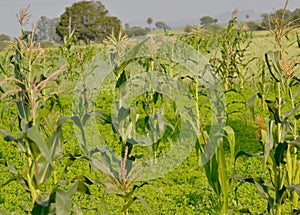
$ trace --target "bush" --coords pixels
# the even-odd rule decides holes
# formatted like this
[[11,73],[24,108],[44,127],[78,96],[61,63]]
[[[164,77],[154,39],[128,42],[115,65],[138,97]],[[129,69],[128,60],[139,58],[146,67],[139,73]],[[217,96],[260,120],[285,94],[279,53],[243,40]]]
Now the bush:
[[150,29],[148,28],[143,28],[134,26],[132,27],[127,28],[124,30],[124,34],[128,35],[130,37],[139,36],[143,36],[149,33],[150,31]]
[[246,24],[248,28],[248,30],[253,31],[262,30],[262,29],[258,22],[250,21],[252,22],[247,22]]
[[41,48],[51,48],[59,46],[58,45],[56,42],[52,41],[40,41]]
[[6,41],[10,41],[10,37],[9,36],[4,34],[0,34],[0,51],[4,50],[7,46],[7,45]]
[[192,26],[190,25],[186,25],[184,29],[184,32],[189,33],[192,31]]

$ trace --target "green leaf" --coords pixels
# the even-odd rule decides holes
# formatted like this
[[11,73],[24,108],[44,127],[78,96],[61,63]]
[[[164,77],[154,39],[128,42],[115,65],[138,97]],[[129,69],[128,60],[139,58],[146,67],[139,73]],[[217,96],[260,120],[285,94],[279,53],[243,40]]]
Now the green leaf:
[[35,143],[40,151],[47,161],[47,162],[52,163],[51,160],[49,149],[44,139],[44,138],[40,132],[37,126],[33,126],[27,130],[27,137]]
[[7,215],[9,214],[4,211],[5,210],[0,209],[0,215]]
[[[21,117],[22,118],[26,120],[27,122],[28,118],[28,108],[25,104],[24,105],[25,101],[23,101],[23,98],[22,100],[22,101],[16,103],[17,105],[18,110]],[[21,97],[22,99],[23,97],[23,96],[22,94]]]
[[270,196],[268,188],[265,184],[264,180],[263,180],[260,178],[245,177],[236,175],[234,175],[233,178],[241,181],[235,190],[235,195],[237,195],[238,188],[241,186],[245,183],[250,183],[255,185],[258,192],[262,197],[268,201],[268,206],[267,206],[269,214],[273,215],[274,214],[273,209],[274,199]]
[[23,177],[23,176],[19,174],[12,164],[6,163],[7,168],[8,166],[9,171],[13,177],[13,178],[9,180],[5,183],[3,184],[5,185],[13,181],[14,180],[26,190],[29,191],[29,187],[27,182]]
[[254,112],[255,102],[257,94],[255,94],[251,96],[248,100],[248,107],[252,115],[253,119],[254,121],[255,119],[255,110]]
[[136,196],[135,198],[139,200],[151,214],[156,214],[154,212],[145,199],[141,196]]
[[[265,55],[265,60],[267,64],[269,71],[271,75],[274,79],[276,82],[280,82],[280,81],[282,78],[280,66],[280,62],[279,62],[281,58],[280,52],[278,51],[272,52],[274,51],[268,51]],[[269,56],[271,58],[271,62],[269,58]],[[272,69],[273,67],[274,69],[274,70]],[[271,64],[272,61],[272,66]]]
[[277,101],[273,101],[267,100],[266,101],[268,107],[268,111],[269,109],[271,119],[275,120],[275,122],[276,124],[280,122],[281,122],[278,110],[278,106],[276,102]]
[[300,184],[295,184],[297,185],[292,185],[287,187],[290,191],[295,192],[299,195],[297,196],[300,196]]
[[8,142],[15,141],[17,141],[17,139],[13,137],[10,131],[6,130],[0,129],[0,135],[3,136],[4,140]]
[[80,119],[78,116],[72,116],[73,123],[79,128],[81,135],[81,147],[85,155],[88,155],[89,153],[86,147],[86,139],[84,129]]
[[235,137],[235,133],[233,129],[230,126],[226,126],[225,128],[224,126],[224,130],[227,134],[227,139],[230,147],[231,157],[232,163],[234,163],[235,157],[235,144],[236,146]]
[[251,153],[243,151],[240,151],[236,154],[235,159],[235,164],[237,160],[237,159],[242,156],[251,157],[262,156],[263,154],[263,152],[253,153]]
[[276,148],[274,157],[275,157],[276,166],[278,166],[283,163],[284,163],[285,150],[286,151],[288,147],[288,146],[287,142],[283,142],[285,143],[279,143]]
[[228,213],[228,198],[229,192],[228,188],[229,186],[228,182],[229,183],[227,171],[227,167],[225,157],[225,153],[223,145],[223,139],[220,138],[218,141],[219,141],[219,146],[216,152],[217,156],[218,168],[218,178],[220,185],[221,191],[223,195],[222,196],[223,198],[222,213]]
[[78,182],[77,191],[78,192],[79,192],[90,195],[91,193],[87,185],[82,181],[78,181],[77,184]]
[[105,113],[106,112],[100,111],[95,111],[96,119],[101,122],[104,123],[110,123],[112,122],[111,117],[110,115]]
[[53,169],[50,164],[44,157],[40,157],[36,162],[35,169],[35,180],[37,185],[43,184],[44,182],[50,178],[51,174],[51,173]]
[[273,131],[274,122],[275,121],[271,120],[270,119],[269,124],[267,128],[267,132],[266,141],[264,148],[264,160],[266,164],[271,150],[273,149],[274,143],[272,131]]
[[298,138],[289,142],[290,144],[300,149],[300,137],[298,137]]
[[70,214],[72,206],[72,195],[77,191],[78,187],[78,183],[75,183],[71,188],[65,191],[66,190],[56,190],[55,201],[55,207],[56,215],[65,215]]
[[131,49],[127,54],[126,57],[127,61],[129,59],[131,59],[135,58],[137,54],[141,48],[148,40],[148,38],[142,41]]
[[300,108],[300,104],[298,105],[292,109],[283,113],[282,115],[282,119],[283,121],[287,119],[292,115],[293,115],[298,112],[299,108]]
[[210,160],[204,165],[206,176],[210,185],[213,189],[215,193],[219,196],[221,195],[221,187],[220,183],[218,179],[219,178],[218,169],[219,169],[218,164],[216,158],[216,154],[214,154]]
[[43,205],[39,204],[36,202],[35,202],[33,210],[31,212],[32,215],[47,215],[49,214],[50,206],[48,205]]
[[125,82],[126,84],[126,82],[128,78],[125,70],[123,70],[118,78],[116,85],[116,87],[117,89],[121,87]]
[[122,212],[126,213],[124,212],[127,211],[130,207],[132,203],[137,199],[134,198],[130,198],[130,200],[127,199],[127,201],[126,205],[123,206],[122,211]]
[[61,127],[59,126],[54,134],[49,138],[47,142],[47,146],[50,146],[50,154],[51,160],[56,160],[62,153],[63,149],[63,145],[62,134]]
[[73,213],[71,214],[78,215],[83,215],[83,213],[80,207],[77,205],[73,203]]

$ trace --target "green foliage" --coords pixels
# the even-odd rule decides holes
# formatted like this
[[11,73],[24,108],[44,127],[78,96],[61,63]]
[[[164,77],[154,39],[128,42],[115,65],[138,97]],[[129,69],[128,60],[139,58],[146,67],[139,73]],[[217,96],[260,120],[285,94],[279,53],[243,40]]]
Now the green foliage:
[[262,29],[272,29],[275,27],[275,23],[272,20],[276,19],[276,17],[280,17],[282,24],[286,25],[289,24],[294,25],[292,26],[299,25],[300,21],[299,19],[300,17],[300,12],[299,8],[296,8],[293,12],[287,9],[288,2],[287,0],[285,6],[283,9],[279,9],[270,14],[266,13],[263,13],[261,16],[262,19],[261,26]]
[[258,22],[252,21],[247,22],[245,23],[247,27],[247,30],[252,31],[257,31],[261,29],[261,27]]
[[67,164],[64,174],[58,176],[57,169],[57,165],[63,158],[67,157],[64,151],[63,125],[71,117],[61,117],[61,110],[60,106],[58,84],[60,75],[66,70],[62,68],[55,70],[56,68],[45,69],[44,65],[45,53],[33,39],[34,32],[30,35],[26,34],[22,31],[22,37],[17,39],[16,43],[12,45],[8,53],[12,70],[7,69],[8,77],[2,79],[0,85],[2,92],[1,98],[4,99],[2,114],[2,120],[5,121],[5,113],[9,112],[12,117],[9,124],[5,129],[1,128],[0,132],[6,142],[14,142],[13,146],[19,150],[19,154],[22,160],[21,169],[13,165],[10,160],[1,159],[1,164],[10,174],[10,178],[2,184],[2,187],[13,182],[17,182],[24,191],[30,194],[31,203],[22,209],[30,214],[47,214],[54,211],[58,214],[67,214],[72,206],[71,198],[74,192],[80,191],[89,194],[88,188],[86,187],[85,182],[79,179],[75,179],[67,182],[69,185],[74,184],[72,188],[64,192],[63,190],[66,184],[62,183],[63,178],[71,164]]
[[59,37],[56,33],[56,27],[59,21],[59,19],[57,18],[50,19],[44,16],[42,16],[37,22],[36,26],[36,30],[37,38],[39,41],[51,41],[60,42],[60,38]]
[[167,24],[162,21],[159,21],[155,23],[155,27],[159,29],[170,29],[170,28]]
[[117,17],[109,16],[109,12],[106,10],[104,5],[99,1],[82,1],[74,3],[71,7],[67,7],[65,12],[60,16],[60,19],[56,29],[59,36],[60,36],[62,40],[65,36],[70,35],[70,33],[73,29],[76,37],[80,40],[82,40],[87,43],[91,41],[102,42],[106,36],[110,34],[113,30],[117,33],[119,32],[121,24],[119,19]]
[[220,39],[219,49],[220,57],[211,60],[212,65],[223,81],[225,91],[232,89],[242,89],[244,86],[244,82],[246,78],[247,72],[247,66],[253,59],[245,61],[247,50],[251,42],[249,39],[251,35],[245,31],[240,29],[237,19],[235,17],[229,21],[229,23],[225,32],[220,34],[219,41]]
[[128,35],[130,37],[140,36],[144,36],[148,34],[150,31],[150,29],[148,28],[143,28],[134,26],[132,27],[127,28],[124,30],[124,34]]
[[[288,58],[288,53],[283,41],[296,27],[285,24],[284,20],[286,15],[286,11],[287,2],[284,10],[278,12],[272,20],[273,26],[271,30],[274,36],[274,39],[279,49],[278,51],[270,51],[265,54],[265,62],[272,81],[271,90],[275,98],[265,98],[265,94],[257,94],[267,105],[269,114],[268,124],[266,127],[259,119],[259,133],[263,149],[264,161],[269,171],[269,178],[270,184],[261,179],[247,178],[243,178],[241,184],[247,182],[255,184],[259,193],[267,200],[267,210],[269,214],[284,214],[283,209],[285,205],[290,206],[290,213],[299,213],[299,196],[295,188],[299,183],[299,174],[300,170],[298,153],[299,147],[299,137],[297,124],[299,111],[299,100],[298,96],[299,86],[299,79],[294,76],[294,71],[297,66],[292,58]],[[249,99],[249,106],[254,116],[254,107],[256,94]],[[274,195],[270,195],[270,190],[274,190]]]
[[213,18],[214,17],[207,16],[205,16],[200,19],[200,24],[204,26],[208,26],[214,24],[215,24],[219,21],[218,20]]
[[2,51],[4,49],[8,46],[7,42],[10,41],[10,37],[9,36],[4,34],[0,34],[0,51]]
[[149,26],[151,26],[152,22],[153,24],[153,19],[150,17],[148,17],[146,21]]
[[[286,47],[298,48],[299,35],[289,35],[297,28],[284,22],[275,20],[272,31],[276,50],[267,52],[265,48],[253,50],[265,57],[253,65],[255,73],[249,75],[244,70],[253,58],[248,55],[248,35],[232,20],[225,30],[216,35],[201,26],[192,26],[184,36],[176,36],[165,30],[166,37],[160,41],[150,38],[142,41],[129,39],[120,31],[115,31],[105,38],[105,43],[100,45],[80,43],[74,30],[65,34],[63,47],[42,49],[39,43],[34,43],[35,31],[24,33],[11,44],[9,51],[1,53],[0,68],[0,82],[1,134],[3,138],[0,143],[0,214],[150,214],[286,214],[299,213],[299,185],[300,181],[299,142],[299,86],[297,53],[290,53]],[[165,167],[158,170],[165,173],[163,177],[147,181],[139,181],[155,172],[150,168],[143,172],[143,168],[159,163],[161,158],[175,148],[174,161],[179,162],[190,146],[184,145],[181,152],[178,142],[183,122],[190,122],[187,138],[194,135],[196,139],[191,141],[194,154],[189,155],[184,162],[171,172]],[[228,90],[224,92],[203,76],[189,71],[189,65],[200,65],[193,59],[198,59],[203,55],[210,59],[217,70],[219,79],[226,88],[226,76],[229,80]],[[100,72],[107,70],[112,73],[101,81],[92,76],[95,85],[90,86],[88,80],[91,71]],[[69,91],[79,80],[80,96],[73,101],[75,109],[71,110],[72,98]],[[252,40],[259,45],[269,37],[258,33]],[[162,86],[179,96],[174,99],[161,92]],[[91,102],[91,95],[100,84],[101,95]],[[210,154],[200,155],[210,143],[216,143]],[[98,129],[103,139],[96,139],[92,134]],[[91,131],[87,128],[95,121],[97,127]],[[141,141],[143,136],[148,136],[148,145]],[[225,64],[229,64],[230,72],[227,77]],[[185,61],[177,61],[180,56],[188,56]],[[206,163],[204,167],[199,166],[199,158]],[[245,111],[247,97],[250,112]],[[183,44],[192,49],[180,50]],[[20,16],[21,23],[26,23],[26,18]],[[207,90],[205,84],[215,86]],[[98,65],[99,59],[103,59],[104,64]],[[167,76],[170,84],[164,84]],[[148,159],[153,163],[142,163]],[[187,104],[192,104],[183,111]],[[141,89],[136,92],[134,87]],[[256,97],[260,99],[257,105]]]

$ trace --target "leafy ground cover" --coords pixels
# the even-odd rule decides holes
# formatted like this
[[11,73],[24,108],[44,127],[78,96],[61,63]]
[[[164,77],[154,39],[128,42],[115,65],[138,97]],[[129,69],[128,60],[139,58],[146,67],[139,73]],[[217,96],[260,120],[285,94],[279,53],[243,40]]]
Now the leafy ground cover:
[[[299,116],[299,39],[296,27],[280,22],[280,17],[274,16],[272,32],[244,32],[236,19],[232,19],[225,30],[213,35],[198,26],[187,35],[174,35],[170,32],[165,32],[165,37],[131,40],[121,33],[107,37],[103,45],[80,45],[72,32],[64,38],[64,45],[56,48],[43,49],[28,35],[24,35],[11,45],[9,50],[1,55],[0,91],[2,115],[0,131],[3,137],[0,142],[0,214],[184,214],[299,214],[299,183],[300,175],[298,122]],[[152,180],[138,180],[158,172],[140,172],[140,168],[154,167],[169,152],[178,148],[178,154],[173,154],[172,159],[181,164],[166,174],[158,174]],[[193,147],[190,153],[187,145],[180,145],[179,138],[190,140]],[[214,153],[201,154],[212,143],[217,143]],[[200,68],[207,73],[195,73],[199,65],[194,59],[200,60],[206,66]],[[185,128],[190,132],[182,138],[181,133]],[[189,155],[183,162],[179,162],[185,154]],[[102,139],[93,134],[98,131]],[[135,165],[142,160],[142,167]],[[169,123],[163,124],[163,119],[167,119]],[[130,101],[131,93],[136,97]],[[216,131],[210,136],[209,131]]]

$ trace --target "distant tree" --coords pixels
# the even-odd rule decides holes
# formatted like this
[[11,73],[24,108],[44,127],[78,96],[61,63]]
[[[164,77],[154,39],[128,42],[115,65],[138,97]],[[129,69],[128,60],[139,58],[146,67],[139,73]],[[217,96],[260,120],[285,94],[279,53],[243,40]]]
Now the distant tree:
[[247,13],[245,17],[246,19],[246,21],[248,21],[250,17],[249,13],[248,15]]
[[213,25],[211,24],[216,24],[218,20],[213,18],[214,17],[207,16],[205,16],[200,19],[200,24],[204,26]]
[[58,41],[59,39],[59,37],[56,32],[56,27],[59,21],[59,18],[56,18],[50,19],[44,16],[42,16],[37,22],[36,32],[38,40],[45,41]]
[[250,21],[249,20],[246,24],[248,28],[249,31],[254,31],[261,30],[261,28],[258,22]]
[[268,29],[269,27],[269,23],[270,15],[268,13],[264,13],[260,15],[262,20],[260,25],[260,29]]
[[36,34],[37,34],[39,40],[49,40],[49,33],[48,33],[49,31],[50,19],[45,16],[42,16],[37,22],[36,30]]
[[4,34],[0,34],[0,42],[6,41],[10,41],[10,37],[8,35]]
[[170,27],[166,25],[163,21],[159,21],[155,23],[156,28],[161,29],[170,29]]
[[38,41],[38,37],[35,31],[33,33],[32,29],[31,31],[29,30],[25,30],[24,33],[25,36],[26,34],[27,38],[25,40],[28,44],[29,39],[28,36],[30,36],[32,38],[33,36],[33,41]]
[[147,20],[148,21],[146,21],[150,28],[151,28],[152,22],[153,24],[153,19],[150,17],[148,17]]
[[184,32],[188,33],[192,32],[192,28],[193,29],[191,25],[187,24],[184,29]]
[[129,29],[129,27],[130,27],[128,23],[125,24],[125,29]]
[[10,41],[10,37],[8,35],[4,34],[0,34],[0,51],[6,48],[7,46],[7,45],[6,41]]
[[284,11],[283,9],[280,9],[272,13],[269,13],[271,14],[265,13],[261,14],[262,21],[261,24],[261,28],[264,29],[268,29],[273,26],[273,24],[272,20],[274,20],[274,18],[279,17],[281,20],[283,16],[283,20],[284,20],[283,24],[285,24],[292,20],[293,18],[294,13],[288,10]]
[[69,28],[74,29],[76,35],[78,39],[87,42],[91,41],[102,42],[104,38],[108,35],[112,33],[112,29],[117,35],[121,27],[121,21],[116,17],[110,16],[108,11],[103,4],[99,1],[81,1],[74,3],[71,7],[67,7],[65,12],[60,16],[60,20],[56,28],[58,35],[62,38],[69,33]]
[[292,20],[293,20],[296,22],[294,23],[300,25],[300,8],[298,8],[294,10],[292,14]]
[[61,41],[61,39],[59,35],[57,33],[56,28],[58,24],[60,19],[58,18],[53,18],[51,19],[50,20],[49,33],[49,37],[50,41],[54,41],[57,42]]
[[274,17],[276,12],[277,16],[281,17],[284,16],[285,23],[286,22],[287,22],[291,20],[293,16],[293,13],[289,10],[285,10],[284,12],[284,9],[280,9],[271,14],[272,17]]
[[126,29],[125,29],[123,33],[127,35],[129,36],[127,37],[142,36],[143,36],[149,33],[150,31],[150,29],[148,28],[144,28],[133,26],[134,27],[130,27]]

